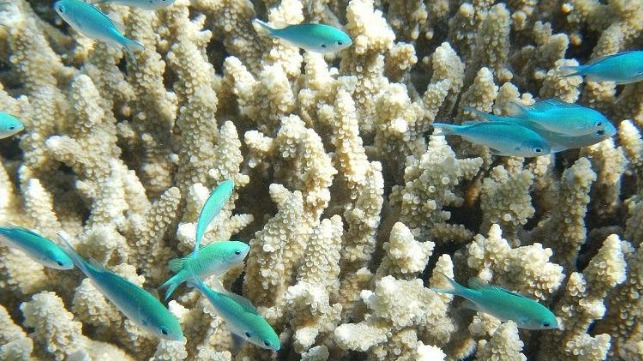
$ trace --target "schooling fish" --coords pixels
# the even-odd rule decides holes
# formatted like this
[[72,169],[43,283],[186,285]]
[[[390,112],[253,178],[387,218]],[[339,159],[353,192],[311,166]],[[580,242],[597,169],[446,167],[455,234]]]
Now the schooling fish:
[[437,289],[433,288],[434,291],[452,294],[468,299],[464,302],[464,307],[487,313],[503,321],[510,320],[515,322],[519,328],[539,330],[540,329],[559,329],[557,320],[554,314],[547,308],[535,301],[520,294],[514,293],[500,287],[487,285],[478,279],[471,279],[470,284],[471,288],[464,287],[452,279],[445,276],[453,288],[451,289]]
[[588,80],[595,81],[613,81],[617,84],[624,84],[637,82],[643,80],[643,51],[633,51],[623,52],[602,57],[595,59],[584,65],[578,66],[563,66],[560,70],[568,70],[574,72],[564,76],[572,76],[577,75],[586,76]]
[[203,248],[197,256],[193,254],[184,258],[170,260],[168,267],[176,274],[169,279],[162,285],[158,288],[168,288],[164,298],[167,300],[179,285],[192,277],[190,272],[194,272],[201,280],[211,276],[220,277],[233,267],[242,262],[248,253],[249,249],[248,245],[242,242],[234,241],[223,241],[209,244]]
[[551,149],[547,142],[538,134],[532,130],[526,127],[508,122],[468,122],[463,125],[459,125],[440,123],[432,123],[437,130],[436,134],[453,135],[458,135],[471,142],[489,147],[492,153],[496,155],[509,156],[532,157],[545,155],[550,153]]
[[97,8],[91,4],[78,0],[59,0],[54,5],[55,11],[69,24],[81,33],[91,38],[100,40],[118,47],[123,47],[128,54],[132,55],[132,51],[137,50],[143,50],[143,45],[133,40],[126,38],[111,19]]
[[16,134],[24,129],[24,125],[16,118],[4,112],[0,112],[0,139],[6,138]]
[[201,240],[208,226],[221,210],[231,195],[234,187],[234,182],[231,180],[225,180],[215,188],[206,201],[202,209],[197,222],[196,231],[195,246],[193,252],[195,256],[198,256],[199,248]]
[[90,262],[85,261],[70,244],[63,233],[59,231],[58,235],[63,242],[67,253],[77,267],[91,280],[95,287],[130,319],[144,329],[162,339],[179,341],[184,338],[179,322],[175,316],[157,299],[142,288],[132,283],[121,276],[111,272],[90,258]]
[[603,130],[600,130],[590,134],[578,136],[572,136],[562,135],[558,133],[550,132],[543,129],[531,128],[543,137],[547,141],[551,148],[551,152],[555,153],[570,149],[575,149],[595,144],[613,136],[616,134],[616,128],[611,124]]
[[220,292],[213,290],[206,286],[200,278],[192,272],[189,283],[200,291],[210,302],[217,314],[224,319],[227,324],[230,331],[235,334],[260,347],[277,351],[280,349],[280,339],[268,322],[262,317],[248,299],[235,294],[227,293],[226,291]]
[[0,239],[4,239],[4,243],[11,247],[19,249],[25,253],[30,258],[42,264],[46,267],[63,270],[72,269],[74,266],[72,259],[54,242],[30,230],[20,227],[0,227]]
[[555,99],[549,99],[540,101],[528,107],[517,103],[512,103],[513,108],[511,116],[507,117],[503,117],[485,113],[479,111],[468,107],[464,109],[472,112],[481,117],[493,121],[501,120],[511,122],[530,127],[534,125],[541,127],[549,131],[570,136],[577,136],[591,134],[601,130],[607,131],[607,128],[614,126],[600,112],[575,104],[568,103]]
[[131,6],[141,8],[147,10],[155,10],[164,8],[168,7],[177,0],[101,0],[100,3],[117,3],[122,4],[127,6]]
[[270,36],[279,38],[295,46],[314,52],[325,53],[336,52],[348,47],[352,44],[352,40],[347,34],[340,30],[330,26],[322,24],[304,24],[290,25],[284,28],[277,29],[258,19],[254,19],[253,22],[260,31],[260,34],[266,34]]

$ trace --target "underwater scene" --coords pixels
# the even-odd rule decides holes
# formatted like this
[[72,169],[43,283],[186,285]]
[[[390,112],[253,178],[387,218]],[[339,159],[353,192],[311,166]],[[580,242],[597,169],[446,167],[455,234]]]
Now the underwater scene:
[[301,361],[493,361],[643,360],[643,0],[0,0],[0,360],[121,361],[140,360]]

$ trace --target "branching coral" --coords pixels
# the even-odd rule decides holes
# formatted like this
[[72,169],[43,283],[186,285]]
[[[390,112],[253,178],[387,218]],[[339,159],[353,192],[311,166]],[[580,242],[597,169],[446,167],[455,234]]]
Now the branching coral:
[[[353,360],[530,359],[537,360],[633,360],[643,358],[640,299],[643,226],[643,82],[625,85],[589,81],[561,70],[616,52],[636,49],[642,40],[642,6],[639,1],[555,0],[470,1],[332,0],[180,0],[152,12],[119,4],[98,4],[99,8],[124,24],[125,35],[142,43],[145,49],[132,55],[68,28],[45,1],[0,1],[0,110],[20,118],[26,126],[21,134],[0,141],[0,223],[27,227],[54,239],[60,229],[76,236],[78,252],[151,291],[168,276],[167,261],[193,251],[196,218],[210,191],[225,178],[235,182],[233,195],[205,235],[202,244],[237,239],[250,243],[247,261],[220,278],[226,288],[249,299],[280,336],[282,350],[276,355],[247,343],[237,348],[225,322],[187,285],[167,306],[180,319],[186,341],[162,342],[141,330],[76,271],[53,271],[3,246],[0,250],[0,359]],[[488,150],[457,138],[431,134],[433,121],[461,124],[474,118],[464,107],[501,115],[511,114],[513,101],[527,105],[553,97],[598,109],[618,128],[618,135],[593,146],[530,159],[494,156]],[[446,287],[444,275],[462,281],[475,276],[536,299],[554,311],[563,329],[526,332],[486,314],[460,310],[458,298],[429,289]],[[353,45],[332,55],[299,50],[280,39],[261,36],[251,23],[256,17],[277,27],[317,21],[340,28],[352,37]]]

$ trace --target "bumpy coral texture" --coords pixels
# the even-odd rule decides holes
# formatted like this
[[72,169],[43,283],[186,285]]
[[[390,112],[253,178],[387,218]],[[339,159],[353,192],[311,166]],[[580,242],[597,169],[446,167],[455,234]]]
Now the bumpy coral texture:
[[[77,271],[53,271],[1,245],[0,253],[0,359],[15,360],[443,360],[643,360],[643,266],[643,82],[627,85],[586,81],[578,76],[565,77],[559,66],[579,65],[606,54],[640,48],[643,43],[643,2],[628,0],[467,1],[373,0],[178,0],[166,9],[150,11],[114,4],[97,6],[125,25],[124,33],[146,47],[129,58],[121,50],[86,37],[64,24],[47,1],[35,0],[0,1],[0,110],[17,116],[26,124],[23,133],[0,141],[0,223],[29,227],[53,239],[60,229],[70,233],[79,252],[152,292],[170,275],[166,262],[192,251],[197,216],[210,191],[225,178],[235,180],[235,192],[203,238],[203,244],[231,239],[247,242],[251,248],[245,263],[220,279],[227,288],[248,298],[279,334],[283,349],[277,354],[234,340],[223,321],[194,290],[182,285],[167,306],[180,321],[187,339],[182,342],[160,341],[130,321]],[[590,147],[532,159],[493,156],[486,148],[455,138],[432,135],[433,121],[462,123],[474,117],[464,107],[505,115],[514,100],[526,104],[552,97],[589,106],[603,112],[618,129],[618,136]],[[460,298],[430,290],[447,287],[445,275],[463,282],[473,276],[539,300],[558,316],[561,330],[519,331],[515,324],[460,308]],[[255,16],[277,26],[318,21],[345,29],[354,45],[338,53],[325,55],[304,52],[278,39],[260,36],[251,24]]]

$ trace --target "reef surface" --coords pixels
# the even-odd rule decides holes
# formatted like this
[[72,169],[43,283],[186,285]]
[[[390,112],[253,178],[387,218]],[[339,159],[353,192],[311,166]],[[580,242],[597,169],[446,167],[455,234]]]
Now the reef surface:
[[[122,51],[81,35],[61,21],[47,1],[10,0],[0,4],[0,109],[21,118],[27,128],[18,136],[0,141],[0,223],[28,227],[53,239],[60,229],[72,235],[78,251],[151,291],[168,277],[167,261],[192,251],[196,218],[211,189],[224,179],[233,179],[237,190],[202,243],[238,239],[252,246],[245,265],[225,275],[224,285],[250,299],[281,336],[282,349],[277,353],[237,343],[197,291],[181,286],[168,306],[180,319],[187,342],[159,341],[130,322],[77,271],[52,271],[12,250],[0,246],[0,360],[542,360],[639,360],[643,358],[643,249],[643,82],[620,86],[607,82],[585,82],[579,76],[565,77],[557,67],[578,65],[603,55],[643,48],[643,0],[544,0],[476,1],[364,0],[178,0],[166,9],[151,11],[104,3],[99,7],[124,24],[127,36],[141,42],[146,49],[129,59]],[[433,121],[460,123],[474,118],[464,107],[503,115],[512,101],[530,102],[553,97],[598,109],[618,128],[617,136],[590,147],[529,159],[493,156],[488,149],[453,138],[431,135]],[[434,293],[429,287],[447,287],[441,273],[463,282],[474,276],[539,300],[559,316],[561,331],[525,331],[487,315],[462,309],[452,295]],[[277,24],[320,22],[344,28],[354,41],[350,48],[327,56],[305,52],[272,38],[259,36],[250,22],[256,17]]]

